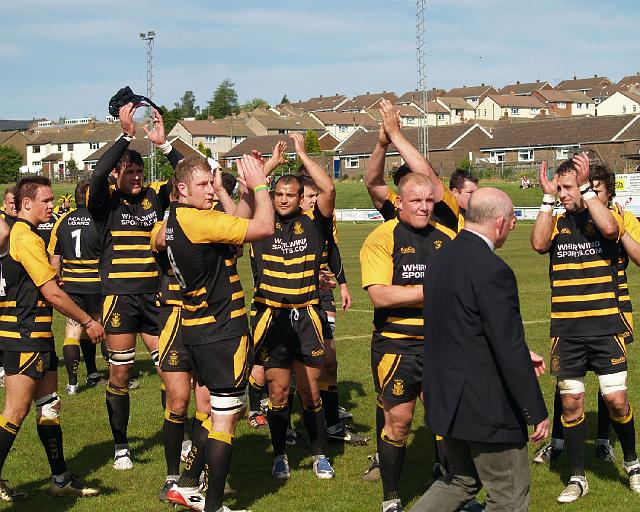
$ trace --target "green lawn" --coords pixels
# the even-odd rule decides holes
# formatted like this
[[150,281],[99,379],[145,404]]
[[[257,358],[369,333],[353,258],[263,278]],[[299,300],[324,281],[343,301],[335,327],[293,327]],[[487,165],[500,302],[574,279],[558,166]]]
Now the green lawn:
[[[102,496],[92,499],[49,498],[45,492],[48,485],[48,465],[36,433],[32,415],[26,420],[3,471],[3,478],[9,479],[11,485],[30,494],[30,500],[15,506],[15,510],[80,511],[147,511],[170,510],[155,499],[165,474],[161,436],[162,416],[158,381],[148,357],[140,344],[138,368],[142,371],[141,388],[131,392],[132,409],[129,431],[135,468],[130,472],[116,472],[111,469],[113,450],[104,402],[104,388],[82,389],[79,395],[68,398],[63,391],[62,424],[65,433],[66,455],[71,469],[102,489]],[[381,485],[362,482],[359,477],[367,465],[366,456],[376,450],[374,441],[368,447],[330,446],[328,454],[333,459],[338,478],[328,481],[318,481],[310,470],[311,459],[305,449],[290,449],[289,456],[293,472],[291,480],[284,485],[269,478],[272,460],[268,432],[251,430],[243,421],[238,432],[230,481],[238,493],[227,505],[237,508],[251,508],[254,512],[267,511],[379,511],[381,496]],[[340,224],[341,249],[354,300],[352,311],[338,313],[337,332],[341,402],[355,415],[354,428],[360,432],[373,433],[375,400],[369,366],[369,344],[372,314],[370,301],[359,287],[358,252],[364,238],[375,226],[371,224]],[[548,349],[549,296],[546,258],[533,252],[528,241],[531,224],[521,223],[499,254],[512,265],[518,278],[523,316],[530,348],[546,356]],[[624,475],[619,466],[597,462],[593,457],[593,438],[595,430],[595,379],[590,377],[588,403],[589,440],[586,449],[586,461],[591,494],[576,504],[565,506],[565,510],[584,511],[605,510],[609,512],[639,510],[640,496],[634,496],[626,487]],[[430,472],[432,452],[430,436],[422,421],[422,410],[419,406],[409,446],[402,485],[402,499],[407,506],[423,493]],[[556,507],[555,500],[568,476],[564,456],[559,465],[553,468],[532,466],[532,511],[541,511]],[[239,268],[245,290],[252,290],[247,262],[244,257]],[[555,381],[549,376],[544,376],[540,382],[550,404]],[[630,284],[632,291],[640,288],[638,269],[630,270]],[[56,314],[55,331],[59,346],[62,341],[62,321]],[[630,391],[634,399],[640,392],[637,379],[631,377]],[[60,366],[60,388],[64,390],[67,375]],[[637,361],[636,350],[632,345],[630,355],[632,369]],[[81,366],[80,377],[82,383],[86,372]],[[621,461],[619,446],[616,442],[616,454]],[[0,509],[13,508],[2,504]]]

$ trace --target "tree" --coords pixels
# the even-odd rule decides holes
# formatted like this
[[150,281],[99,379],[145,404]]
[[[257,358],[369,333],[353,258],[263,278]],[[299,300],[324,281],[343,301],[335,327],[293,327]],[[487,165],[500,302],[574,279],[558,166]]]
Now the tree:
[[473,165],[468,156],[466,156],[459,162],[456,168],[464,170],[471,171],[473,170]]
[[261,98],[253,98],[242,105],[241,110],[247,112],[251,112],[256,109],[264,107],[269,109],[269,105],[267,101]]
[[285,93],[281,100],[280,104],[286,104],[290,103],[290,101]]
[[214,93],[212,100],[208,102],[208,115],[212,115],[216,119],[220,119],[230,115],[239,111],[237,93],[235,90],[235,83],[227,78],[220,83]]
[[179,120],[183,117],[181,108],[177,107],[170,110],[163,106],[162,108],[165,113],[163,115],[163,121],[165,129],[165,133],[168,134],[172,130]]
[[176,109],[180,110],[181,118],[190,117],[194,117],[197,115],[199,108],[195,105],[196,99],[193,91],[187,90],[183,95],[180,101],[174,104]]
[[212,152],[210,148],[204,146],[204,145],[202,141],[200,141],[197,146],[197,150],[208,158],[212,158]]
[[16,182],[17,180],[19,169],[21,167],[23,159],[22,154],[18,150],[11,146],[5,145],[0,145],[0,183],[7,183]]
[[[76,177],[78,172],[78,167],[76,162],[72,155],[68,161],[67,161],[65,166],[66,170],[70,177]],[[61,178],[63,178],[62,175]]]
[[305,151],[309,154],[317,154],[322,152],[317,134],[314,130],[307,130],[305,137]]

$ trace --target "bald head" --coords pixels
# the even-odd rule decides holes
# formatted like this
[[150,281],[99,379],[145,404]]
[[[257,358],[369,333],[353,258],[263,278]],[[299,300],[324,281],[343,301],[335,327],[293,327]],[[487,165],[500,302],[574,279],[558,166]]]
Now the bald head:
[[502,246],[510,231],[515,225],[515,218],[513,212],[513,203],[507,194],[498,189],[490,187],[486,187],[478,190],[471,196],[466,213],[465,220],[465,228],[474,231],[479,232],[491,239],[496,247]]

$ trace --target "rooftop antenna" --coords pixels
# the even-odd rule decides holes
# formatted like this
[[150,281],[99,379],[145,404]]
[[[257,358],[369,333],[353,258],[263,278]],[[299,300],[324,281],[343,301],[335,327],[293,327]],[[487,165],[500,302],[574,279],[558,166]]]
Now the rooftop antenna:
[[426,44],[425,37],[426,33],[425,12],[425,0],[416,0],[416,44],[417,66],[417,82],[418,96],[417,101],[423,111],[422,120],[420,124],[418,140],[419,145],[419,149],[423,155],[427,158],[429,149],[428,128],[428,103],[426,61]]
[[[156,35],[154,31],[148,31],[145,35],[142,31],[139,35],[141,40],[146,41],[147,48],[146,57],[147,74],[146,81],[147,88],[146,97],[152,100],[153,80],[153,66],[152,57],[153,43]],[[149,174],[151,181],[156,181],[156,170],[155,151],[154,144],[149,140],[148,162]],[[146,111],[147,119],[153,119],[153,112],[151,107],[149,106]]]

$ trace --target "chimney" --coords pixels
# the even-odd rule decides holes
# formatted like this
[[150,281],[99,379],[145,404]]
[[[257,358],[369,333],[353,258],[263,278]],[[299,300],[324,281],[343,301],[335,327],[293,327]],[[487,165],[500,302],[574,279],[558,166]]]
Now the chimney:
[[540,80],[538,79],[536,79],[536,83],[540,83]]
[[321,95],[320,93],[319,98],[322,99],[323,97],[322,93]]
[[594,78],[598,78],[598,75],[596,74],[594,74]]
[[574,73],[573,80],[577,80],[577,78],[575,74]]
[[383,90],[383,94],[386,94],[387,91],[385,90]]
[[366,95],[370,95],[370,92],[368,91],[367,90]]
[[520,80],[516,81],[516,85],[520,85],[520,81],[518,81]]
[[485,83],[481,83],[481,86],[485,86]]

